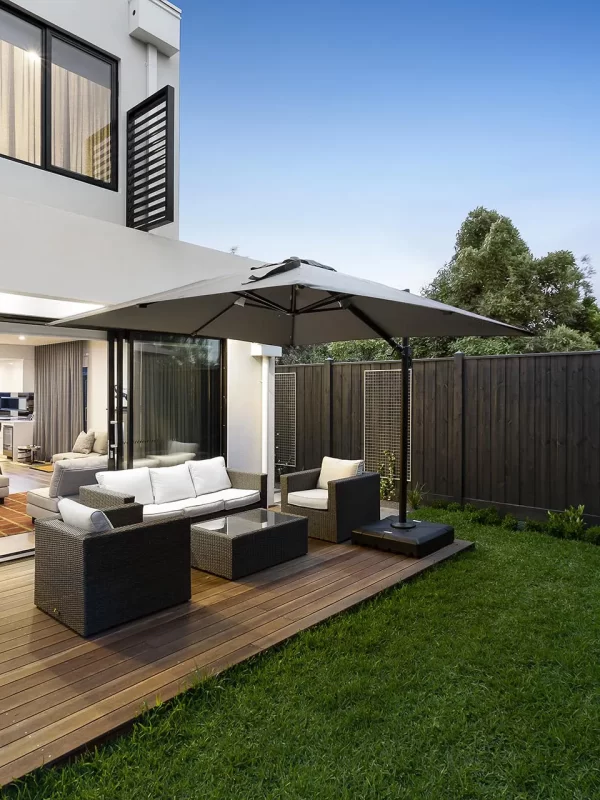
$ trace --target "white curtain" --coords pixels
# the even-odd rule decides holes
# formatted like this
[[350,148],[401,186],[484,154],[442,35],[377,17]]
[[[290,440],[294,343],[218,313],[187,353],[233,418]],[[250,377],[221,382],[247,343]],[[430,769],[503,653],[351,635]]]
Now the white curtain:
[[41,59],[37,53],[26,51],[0,39],[0,153],[34,164],[41,164]]
[[53,63],[52,68],[52,165],[107,182],[111,180],[110,146],[111,90]]

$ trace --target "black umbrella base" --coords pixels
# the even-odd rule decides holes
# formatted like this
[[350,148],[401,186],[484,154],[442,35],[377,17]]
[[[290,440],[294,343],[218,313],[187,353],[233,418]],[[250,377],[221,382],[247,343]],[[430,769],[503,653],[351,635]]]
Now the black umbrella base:
[[398,520],[394,516],[360,527],[352,532],[352,543],[363,546],[396,553],[416,558],[422,558],[454,542],[454,530],[452,526],[427,522],[418,522],[414,527],[407,529],[400,529],[392,527],[392,523]]

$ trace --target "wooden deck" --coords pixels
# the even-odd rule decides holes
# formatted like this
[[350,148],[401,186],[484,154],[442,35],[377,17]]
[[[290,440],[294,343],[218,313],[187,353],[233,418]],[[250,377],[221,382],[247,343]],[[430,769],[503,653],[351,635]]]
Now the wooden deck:
[[194,570],[192,602],[124,626],[86,641],[33,606],[34,559],[0,565],[0,786],[78,750],[133,720],[145,707],[152,706],[160,696],[163,701],[185,690],[194,676],[217,672],[260,652],[313,625],[423,571],[473,545],[462,540],[421,561],[346,545],[331,545],[311,540],[309,555],[235,583]]

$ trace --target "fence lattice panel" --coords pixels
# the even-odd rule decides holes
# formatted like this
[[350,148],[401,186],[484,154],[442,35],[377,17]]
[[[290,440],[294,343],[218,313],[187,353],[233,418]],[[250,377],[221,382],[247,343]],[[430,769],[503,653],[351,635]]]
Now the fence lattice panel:
[[[398,476],[402,444],[401,416],[402,404],[402,369],[378,370],[364,370],[364,450],[365,470],[377,472],[385,459],[385,451],[390,451],[395,457],[395,475]],[[410,423],[409,425],[409,455],[407,481],[411,479],[410,442]],[[410,398],[412,386],[409,386],[409,416],[411,409]],[[409,378],[412,385],[412,372],[409,372]]]
[[275,373],[275,464],[279,467],[296,467],[296,373]]

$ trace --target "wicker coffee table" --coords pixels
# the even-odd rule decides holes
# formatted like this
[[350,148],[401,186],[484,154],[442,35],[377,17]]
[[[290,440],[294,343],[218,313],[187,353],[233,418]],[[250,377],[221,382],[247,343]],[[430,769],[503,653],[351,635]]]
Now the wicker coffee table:
[[191,562],[193,567],[232,580],[237,579],[306,554],[308,550],[308,522],[307,518],[261,509],[254,509],[225,517],[196,523],[191,526]]

